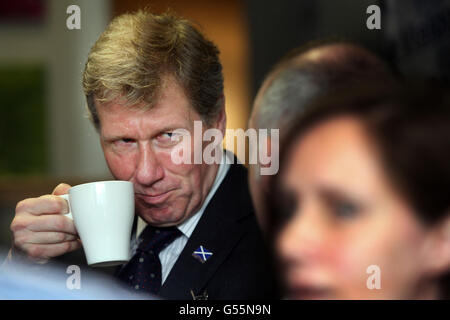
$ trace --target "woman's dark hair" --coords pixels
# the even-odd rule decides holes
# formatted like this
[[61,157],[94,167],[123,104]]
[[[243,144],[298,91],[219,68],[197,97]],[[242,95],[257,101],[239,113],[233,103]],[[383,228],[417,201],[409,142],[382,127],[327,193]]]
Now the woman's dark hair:
[[[304,112],[283,135],[286,139],[280,142],[280,169],[276,177],[272,180],[273,194],[270,217],[273,235],[287,217],[283,217],[282,207],[287,205],[281,199],[285,199],[279,193],[281,189],[280,177],[283,171],[285,162],[301,135],[315,125],[335,117],[345,115],[353,116],[360,120],[367,131],[368,135],[374,142],[381,157],[383,167],[399,193],[411,204],[420,220],[427,225],[438,224],[449,215],[450,209],[450,93],[447,88],[414,84],[395,87],[385,87],[378,85],[362,88],[346,88],[345,92],[335,92],[317,101]],[[446,298],[450,295],[450,277],[446,276],[445,282]]]

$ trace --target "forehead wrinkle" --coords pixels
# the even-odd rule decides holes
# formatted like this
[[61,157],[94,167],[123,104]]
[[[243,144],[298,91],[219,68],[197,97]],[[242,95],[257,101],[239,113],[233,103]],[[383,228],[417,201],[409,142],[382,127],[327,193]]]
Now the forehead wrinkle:
[[[121,110],[117,113],[112,111],[108,113],[106,121],[109,125],[102,126],[102,132],[104,136],[113,137],[120,137],[129,136],[130,138],[147,139],[152,137],[160,133],[182,128],[189,130],[193,125],[193,116],[190,108],[186,116],[189,122],[185,122],[185,118],[180,119],[178,114],[172,114],[170,115],[159,112],[158,107],[146,110],[138,109],[134,112],[129,109],[125,109]],[[112,119],[115,124],[110,124]]]
[[119,99],[103,104],[101,109],[104,122],[107,122],[106,128],[110,134],[122,134],[135,135],[133,137],[148,138],[162,132],[181,128],[189,130],[193,128],[193,120],[202,120],[202,117],[198,116],[186,96],[182,86],[172,77],[164,77],[164,84],[157,102],[149,106],[143,103],[134,105],[126,105],[126,101]]

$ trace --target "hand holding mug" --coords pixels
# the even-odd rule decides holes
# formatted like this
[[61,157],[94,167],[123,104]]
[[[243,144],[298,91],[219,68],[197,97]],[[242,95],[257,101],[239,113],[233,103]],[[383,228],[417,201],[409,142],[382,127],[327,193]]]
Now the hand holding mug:
[[133,183],[126,181],[102,181],[83,184],[72,187],[66,184],[61,184],[57,186],[52,194],[24,200],[17,205],[15,217],[10,227],[13,233],[13,259],[16,252],[24,253],[28,258],[40,263],[74,250],[80,248],[82,241],[88,264],[95,266],[108,266],[126,263],[130,257],[130,246],[131,232],[134,216],[134,196]]
[[63,215],[69,212],[69,208],[67,202],[59,196],[66,193],[72,186],[62,183],[57,186],[53,191],[51,195],[46,195],[36,198],[31,198],[20,201],[16,207],[15,216],[10,226],[13,236],[13,251],[12,253],[13,259],[16,254],[24,255],[35,262],[42,263],[51,258],[56,257],[80,248],[81,244],[74,222],[69,218]]

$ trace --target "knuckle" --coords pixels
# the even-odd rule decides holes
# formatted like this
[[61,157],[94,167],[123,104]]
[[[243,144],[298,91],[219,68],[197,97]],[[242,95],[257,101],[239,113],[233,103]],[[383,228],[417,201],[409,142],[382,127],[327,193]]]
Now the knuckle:
[[50,212],[62,212],[63,210],[63,204],[57,196],[49,195],[45,195],[40,197],[43,201],[46,201],[46,206]]
[[10,226],[10,230],[14,233],[15,233],[21,230],[26,228],[27,226],[26,221],[17,217],[15,217],[12,222]]
[[18,202],[15,209],[16,214],[21,212],[26,211],[26,210],[29,206],[30,199],[26,199]]
[[64,252],[66,252],[71,251],[72,247],[71,242],[64,242],[63,248]]
[[14,237],[13,243],[15,247],[22,248],[26,242],[26,239],[23,237]]
[[60,198],[53,198],[51,204],[52,202],[52,206],[53,210],[61,213],[64,209],[63,200]]
[[19,226],[17,222],[18,221],[13,220],[10,226],[10,231],[13,233],[17,232],[19,230]]
[[56,241],[61,242],[62,242],[66,241],[66,237],[67,238],[65,234],[63,233],[56,233]]
[[43,249],[41,247],[37,246],[30,246],[27,251],[29,257],[30,256],[32,258],[39,258],[43,256]]
[[53,226],[55,229],[56,230],[64,230],[66,226],[66,222],[63,216],[54,216],[52,220],[53,220]]

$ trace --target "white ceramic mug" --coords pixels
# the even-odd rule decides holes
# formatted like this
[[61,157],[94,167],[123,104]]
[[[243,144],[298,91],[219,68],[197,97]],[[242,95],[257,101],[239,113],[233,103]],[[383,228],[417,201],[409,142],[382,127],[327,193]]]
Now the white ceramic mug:
[[92,266],[112,266],[122,264],[126,262],[130,259],[130,243],[132,227],[134,216],[134,196],[133,183],[126,181],[99,181],[78,185],[70,188],[68,194],[59,196],[68,201],[70,211],[66,216],[73,219],[78,233],[82,242],[88,264]]

